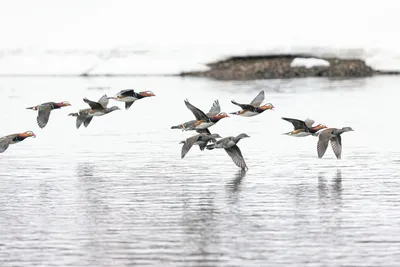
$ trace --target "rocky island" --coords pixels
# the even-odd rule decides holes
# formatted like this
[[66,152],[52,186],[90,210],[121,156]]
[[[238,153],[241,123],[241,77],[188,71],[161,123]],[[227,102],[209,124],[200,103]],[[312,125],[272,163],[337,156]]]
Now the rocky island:
[[182,72],[180,76],[208,77],[218,80],[244,80],[267,79],[283,79],[292,78],[315,77],[349,78],[364,77],[369,77],[378,74],[400,74],[397,72],[390,72],[375,70],[366,64],[363,60],[357,59],[327,58],[316,57],[312,55],[296,54],[290,54],[286,55],[249,56],[243,57],[232,57],[225,60],[207,64],[210,69],[205,71]]

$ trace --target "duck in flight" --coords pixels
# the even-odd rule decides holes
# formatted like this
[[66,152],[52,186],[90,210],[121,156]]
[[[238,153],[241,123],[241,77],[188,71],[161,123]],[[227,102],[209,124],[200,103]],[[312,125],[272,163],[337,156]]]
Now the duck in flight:
[[196,107],[194,106],[186,99],[184,102],[188,109],[191,110],[194,115],[196,119],[196,122],[191,126],[185,129],[188,130],[195,130],[199,132],[200,133],[205,132],[209,133],[209,132],[208,128],[214,125],[219,121],[224,118],[229,117],[225,112],[223,112],[211,117],[209,117],[202,111]]
[[328,128],[319,133],[319,139],[317,143],[317,148],[318,158],[322,158],[326,151],[328,146],[329,141],[330,141],[333,151],[337,159],[341,159],[342,149],[342,145],[341,136],[344,132],[355,131],[350,127],[344,127],[340,129],[336,128]]
[[294,130],[283,134],[286,135],[297,137],[303,137],[311,135],[316,136],[319,131],[328,127],[322,124],[319,124],[315,126],[311,126],[313,125],[315,121],[311,119],[308,118],[303,121],[302,120],[283,117],[282,118],[282,119],[291,123],[293,124]]
[[239,111],[230,113],[231,114],[237,115],[245,117],[250,117],[258,115],[267,110],[272,110],[275,108],[274,107],[271,103],[267,103],[267,104],[261,106],[261,105],[265,98],[265,94],[263,89],[251,102],[250,104],[240,104],[233,100],[231,102],[241,108]]
[[125,109],[128,110],[134,102],[140,99],[144,99],[143,98],[155,96],[155,94],[151,91],[145,91],[137,93],[132,89],[128,89],[126,90],[122,90],[113,97],[108,98],[113,100],[125,102]]
[[31,131],[26,131],[28,132],[21,133],[11,134],[0,138],[0,153],[1,153],[5,152],[8,148],[10,144],[15,144],[20,142],[24,140],[29,137],[34,137],[35,139],[36,135]]
[[[220,105],[218,100],[215,100],[208,113],[206,113],[207,117],[211,118],[214,117],[220,113],[221,111]],[[197,120],[193,120],[174,126],[171,127],[171,129],[182,129],[182,131],[184,131],[188,129],[193,129],[195,124],[196,124]],[[210,134],[209,132],[206,133]]]
[[59,109],[66,106],[71,106],[71,104],[67,101],[56,103],[58,102],[48,102],[35,106],[25,108],[33,110],[38,111],[37,119],[37,123],[40,128],[44,128],[47,124],[48,123],[51,111],[55,109]]
[[231,158],[234,163],[243,170],[248,169],[240,149],[237,145],[237,144],[241,139],[251,137],[246,134],[242,133],[235,137],[233,136],[226,137],[219,140],[216,143],[205,146],[208,150],[217,149],[223,148]]
[[117,106],[113,106],[109,108],[107,106],[109,102],[107,95],[103,95],[97,102],[92,101],[85,98],[82,100],[90,106],[90,108],[78,110],[80,111],[76,113],[70,113],[69,116],[72,116],[77,117],[76,120],[76,128],[79,129],[79,128],[82,124],[82,122],[86,128],[90,123],[94,116],[102,116],[116,110],[120,110],[121,109]]
[[218,134],[199,133],[201,134],[199,134],[195,135],[186,139],[187,140],[183,141],[179,142],[184,144],[183,145],[181,151],[181,158],[184,158],[185,156],[189,151],[193,145],[198,145],[201,151],[203,151],[208,143],[211,142],[217,142],[216,138],[223,138]]

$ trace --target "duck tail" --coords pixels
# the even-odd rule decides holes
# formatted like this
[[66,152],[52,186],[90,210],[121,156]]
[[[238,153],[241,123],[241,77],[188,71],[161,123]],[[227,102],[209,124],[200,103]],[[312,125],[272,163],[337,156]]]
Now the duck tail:
[[181,129],[182,128],[181,125],[176,125],[178,126],[172,126],[171,129]]
[[78,113],[69,113],[68,116],[71,116],[78,117]]

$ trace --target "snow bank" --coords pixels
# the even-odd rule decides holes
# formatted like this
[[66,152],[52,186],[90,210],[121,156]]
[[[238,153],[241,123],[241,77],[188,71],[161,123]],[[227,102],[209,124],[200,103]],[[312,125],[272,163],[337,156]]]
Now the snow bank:
[[320,66],[327,67],[331,66],[329,65],[331,64],[327,61],[322,59],[312,58],[296,58],[291,62],[290,66],[293,67],[304,67],[308,68]]

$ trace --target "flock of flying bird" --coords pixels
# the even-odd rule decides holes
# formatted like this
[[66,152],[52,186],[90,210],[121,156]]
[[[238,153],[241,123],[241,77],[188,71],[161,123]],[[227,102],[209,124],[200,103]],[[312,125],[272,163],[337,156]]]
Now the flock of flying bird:
[[[182,141],[181,158],[184,158],[193,145],[198,145],[201,151],[217,149],[224,149],[231,158],[234,163],[243,170],[248,169],[241,151],[237,144],[241,139],[250,137],[244,132],[236,136],[230,136],[223,138],[218,134],[210,132],[209,127],[214,125],[223,118],[229,117],[225,112],[221,112],[219,101],[215,101],[207,114],[193,105],[187,99],[184,102],[186,106],[194,115],[196,119],[171,127],[171,129],[180,129],[183,131],[196,131],[197,134]],[[318,157],[322,158],[325,153],[330,142],[334,153],[337,159],[341,159],[342,149],[341,134],[349,131],[353,131],[352,127],[334,128],[329,128],[323,124],[313,125],[315,121],[308,119],[303,120],[282,117],[283,120],[290,122],[293,126],[294,130],[283,134],[296,137],[318,136],[317,149]],[[96,102],[85,98],[82,100],[90,106],[86,109],[82,109],[75,113],[70,113],[69,116],[76,117],[76,128],[79,129],[82,124],[87,127],[95,116],[102,116],[116,110],[121,110],[118,106],[107,107],[109,103],[109,99],[120,101],[125,103],[125,109],[128,110],[135,101],[148,97],[156,96],[152,91],[135,92],[132,88],[118,92],[114,97],[103,96]],[[263,90],[248,104],[241,104],[233,100],[231,102],[241,108],[239,111],[230,113],[231,114],[246,117],[252,117],[260,114],[267,110],[273,110],[274,106],[270,103],[261,105],[265,98],[265,94]],[[52,110],[71,105],[68,101],[62,102],[48,102],[27,108],[38,112],[37,119],[37,123],[40,128],[44,128],[47,124]],[[37,137],[31,130],[23,133],[11,134],[0,138],[0,153],[6,151],[10,144],[15,144],[22,141],[28,137]]]

